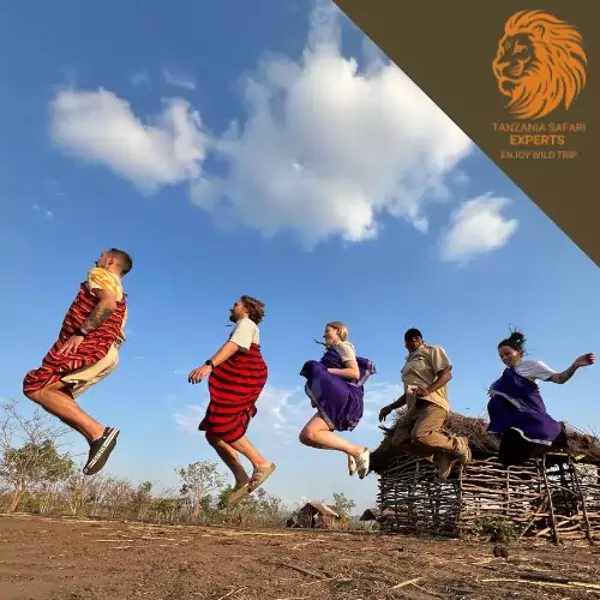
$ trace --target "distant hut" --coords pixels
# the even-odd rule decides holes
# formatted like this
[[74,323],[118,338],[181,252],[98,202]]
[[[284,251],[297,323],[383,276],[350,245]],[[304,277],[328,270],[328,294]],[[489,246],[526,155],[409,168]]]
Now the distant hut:
[[381,511],[377,508],[370,508],[365,510],[361,516],[360,515],[359,521],[363,522],[367,522],[378,521],[381,515]]
[[295,514],[296,527],[307,528],[336,529],[343,528],[346,524],[347,520],[344,516],[339,514],[336,509],[321,502],[308,502]]
[[[578,447],[576,440],[571,438],[569,452],[548,454],[523,465],[506,468],[497,461],[499,438],[487,433],[487,421],[451,413],[446,424],[449,433],[469,438],[474,460],[464,468],[457,464],[447,481],[440,481],[433,465],[424,459],[408,454],[397,455],[389,445],[383,443],[371,456],[371,469],[379,475],[379,522],[382,530],[409,533],[421,533],[459,537],[466,537],[507,523],[520,536],[532,536],[551,539],[556,542],[574,540],[600,541],[600,442],[594,441],[591,447]],[[393,433],[395,426],[385,431],[384,440]]]
[[372,530],[378,528],[380,519],[382,515],[380,510],[377,508],[370,508],[365,510],[359,518],[359,522],[362,523],[365,528]]

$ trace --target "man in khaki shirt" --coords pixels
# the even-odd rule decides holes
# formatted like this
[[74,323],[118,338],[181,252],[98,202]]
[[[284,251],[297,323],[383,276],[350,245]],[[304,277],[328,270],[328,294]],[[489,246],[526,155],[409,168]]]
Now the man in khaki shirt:
[[396,451],[420,455],[433,462],[438,467],[440,476],[445,479],[449,474],[455,461],[460,460],[464,465],[470,460],[471,456],[467,438],[452,437],[443,432],[443,427],[450,410],[447,389],[447,384],[452,377],[450,360],[442,347],[425,343],[420,330],[410,328],[404,335],[405,345],[409,353],[402,371],[404,393],[397,401],[381,409],[379,417],[382,422],[394,410],[406,405],[408,409],[400,418],[390,442]]

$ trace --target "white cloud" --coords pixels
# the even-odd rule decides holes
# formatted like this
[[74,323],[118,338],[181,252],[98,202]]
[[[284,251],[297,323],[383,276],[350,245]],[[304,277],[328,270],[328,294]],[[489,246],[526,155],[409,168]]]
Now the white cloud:
[[[299,62],[271,56],[262,62],[256,72],[247,75],[244,96],[246,119],[232,122],[226,133],[209,140],[202,130],[199,114],[183,99],[171,99],[158,117],[146,123],[134,115],[128,102],[107,91],[60,91],[52,105],[54,141],[83,160],[104,164],[147,192],[186,181],[190,185],[192,202],[214,216],[216,222],[237,223],[271,236],[284,231],[294,232],[307,247],[333,236],[354,242],[376,237],[383,213],[408,220],[421,231],[428,230],[427,203],[447,199],[453,171],[473,149],[469,139],[405,74],[366,43],[363,49],[365,68],[359,71],[357,60],[341,55],[341,11],[327,0],[318,0],[312,13],[307,45]],[[226,167],[224,178],[200,171],[208,150]],[[163,69],[163,74],[170,83],[191,89],[193,81],[182,74]]]
[[190,75],[177,70],[163,68],[162,73],[164,78],[167,83],[176,87],[180,87],[189,90],[196,90],[196,84],[194,78]]
[[[280,388],[267,385],[257,404],[258,413],[252,424],[252,429],[256,431],[263,431],[280,438],[283,443],[296,443],[298,435],[301,429],[315,413],[301,385],[295,388]],[[372,384],[368,382],[365,388],[365,405],[363,418],[359,426],[361,430],[377,430],[378,424],[378,415],[380,408],[398,398],[401,390],[400,386],[383,382]],[[173,413],[173,418],[178,429],[184,432],[197,434],[199,421],[203,418],[208,402],[207,394],[201,404],[186,405],[184,411]]]
[[139,86],[144,85],[148,87],[151,87],[150,79],[149,75],[147,71],[142,71],[133,74],[131,78],[132,85]]
[[227,176],[223,179],[207,175],[193,186],[193,202],[212,213],[226,214],[229,218],[268,235],[294,229],[308,246],[333,235],[354,242],[374,237],[378,234],[378,218],[384,212],[407,219],[419,229],[427,230],[428,222],[424,206],[428,201],[448,198],[446,185],[453,170],[473,149],[470,140],[400,69],[370,52],[366,55],[367,67],[359,72],[356,60],[342,56],[340,48],[340,11],[332,2],[318,2],[312,16],[307,46],[299,63],[282,58],[269,58],[262,63],[258,71],[248,76],[245,89],[246,121],[232,123],[228,132],[215,142],[215,151],[228,167]]
[[46,218],[50,219],[54,217],[54,215],[53,211],[46,209],[44,209],[37,204],[34,204],[32,208],[37,212],[41,212],[44,216]]
[[201,405],[186,405],[184,412],[176,412],[173,414],[173,418],[178,429],[185,433],[192,434],[198,432],[198,426],[204,415],[207,404]]
[[494,196],[489,193],[469,200],[464,203],[452,214],[449,227],[442,236],[440,240],[441,258],[446,261],[464,262],[477,255],[485,254],[503,247],[517,230],[518,220],[504,217],[501,212],[511,201],[507,198]]
[[162,186],[174,185],[200,176],[202,163],[205,158],[207,139],[203,132],[199,113],[192,110],[188,102],[182,99],[172,99],[165,101],[164,111],[145,123],[134,115],[128,102],[103,89],[95,91],[79,91],[70,89],[59,91],[52,104],[51,134],[54,142],[70,154],[91,163],[102,163],[121,176],[131,180],[143,191],[151,192]]

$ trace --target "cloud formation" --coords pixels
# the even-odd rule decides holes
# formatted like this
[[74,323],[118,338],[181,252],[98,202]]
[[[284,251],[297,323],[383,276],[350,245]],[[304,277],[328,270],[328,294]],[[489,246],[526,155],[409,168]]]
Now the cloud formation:
[[445,231],[440,240],[440,251],[442,260],[463,263],[476,256],[486,254],[503,247],[515,233],[518,227],[518,220],[504,217],[502,211],[511,201],[507,198],[487,194],[468,200],[457,208],[451,216],[449,228]]
[[[299,432],[304,425],[315,413],[301,386],[294,388],[279,388],[267,385],[261,396],[257,405],[258,413],[252,424],[252,429],[257,432],[262,432],[279,437],[283,444],[299,443],[297,439]],[[401,392],[401,386],[383,382],[366,384],[365,397],[365,406],[363,418],[359,426],[360,430],[373,432],[378,431],[378,415],[380,408],[398,398]],[[208,402],[207,395],[201,404],[186,405],[184,409],[173,414],[173,420],[180,431],[191,434],[197,434],[199,421],[203,418]]]
[[264,61],[256,72],[248,75],[244,95],[247,117],[244,122],[234,121],[227,132],[215,141],[215,151],[227,166],[227,177],[219,178],[208,175],[193,185],[192,201],[209,212],[225,212],[229,218],[270,236],[284,230],[293,230],[309,245],[332,236],[355,242],[375,237],[378,232],[378,217],[384,213],[406,219],[419,229],[427,230],[428,222],[424,208],[427,202],[447,198],[447,176],[473,150],[470,140],[401,70],[370,52],[365,69],[359,70],[357,60],[341,55],[340,11],[334,4],[320,2],[312,15],[307,45],[299,62],[271,57]]
[[131,77],[131,81],[133,85],[138,86],[147,86],[149,89],[151,86],[150,79],[149,75],[147,71],[141,71],[134,73]]
[[201,166],[206,154],[207,138],[203,132],[200,114],[191,108],[188,102],[179,98],[165,100],[163,111],[145,122],[134,115],[128,102],[103,89],[95,91],[79,91],[69,89],[58,92],[52,104],[51,136],[54,142],[70,155],[87,162],[103,164],[120,176],[131,181],[144,192],[151,193],[162,187],[197,179],[201,174]]
[[[428,230],[430,204],[450,199],[450,189],[469,182],[461,164],[474,148],[468,137],[398,68],[384,59],[372,44],[363,44],[363,68],[341,52],[341,12],[332,2],[317,0],[311,18],[306,47],[300,60],[269,56],[251,73],[246,74],[244,91],[245,119],[233,121],[221,135],[210,135],[203,125],[199,111],[182,98],[163,99],[164,109],[152,118],[137,117],[129,103],[108,90],[61,90],[52,102],[52,140],[68,154],[89,163],[103,164],[147,194],[182,183],[189,186],[191,201],[218,221],[244,226],[269,236],[292,231],[306,248],[332,237],[355,243],[378,236],[382,215],[404,219],[423,232]],[[443,260],[460,260],[501,247],[510,238],[518,223],[500,216],[505,200],[482,196],[468,202],[453,215],[451,226],[440,243]],[[193,90],[195,82],[186,75],[163,68],[163,75],[170,84]],[[204,168],[205,158],[214,156],[225,168],[221,177]]]
[[191,91],[196,89],[196,82],[192,75],[179,71],[181,70],[162,68],[162,74],[166,82],[170,85]]

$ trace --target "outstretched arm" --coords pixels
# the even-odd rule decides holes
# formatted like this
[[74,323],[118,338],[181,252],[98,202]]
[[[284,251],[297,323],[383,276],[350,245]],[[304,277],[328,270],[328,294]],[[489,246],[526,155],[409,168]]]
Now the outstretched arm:
[[229,341],[224,343],[210,359],[212,363],[213,367],[215,367],[229,359],[233,355],[241,349],[236,343]]
[[192,384],[200,383],[203,379],[209,375],[212,369],[224,362],[240,350],[240,346],[229,340],[223,344],[211,358],[203,365],[191,371],[188,377],[188,382]]
[[595,355],[592,353],[588,353],[577,358],[572,365],[562,372],[552,374],[547,381],[549,381],[558,384],[563,384],[570,380],[577,370],[582,367],[594,364],[595,360]]
[[402,396],[392,403],[388,405],[383,407],[380,411],[379,416],[379,421],[383,422],[392,411],[400,408],[407,404],[407,400],[404,394]]
[[210,374],[211,370],[226,361],[239,351],[246,352],[250,349],[253,341],[255,327],[248,319],[244,319],[236,324],[235,328],[228,341],[224,343],[210,359],[204,365],[193,370],[188,377],[188,381],[193,384],[199,383],[204,378]]

